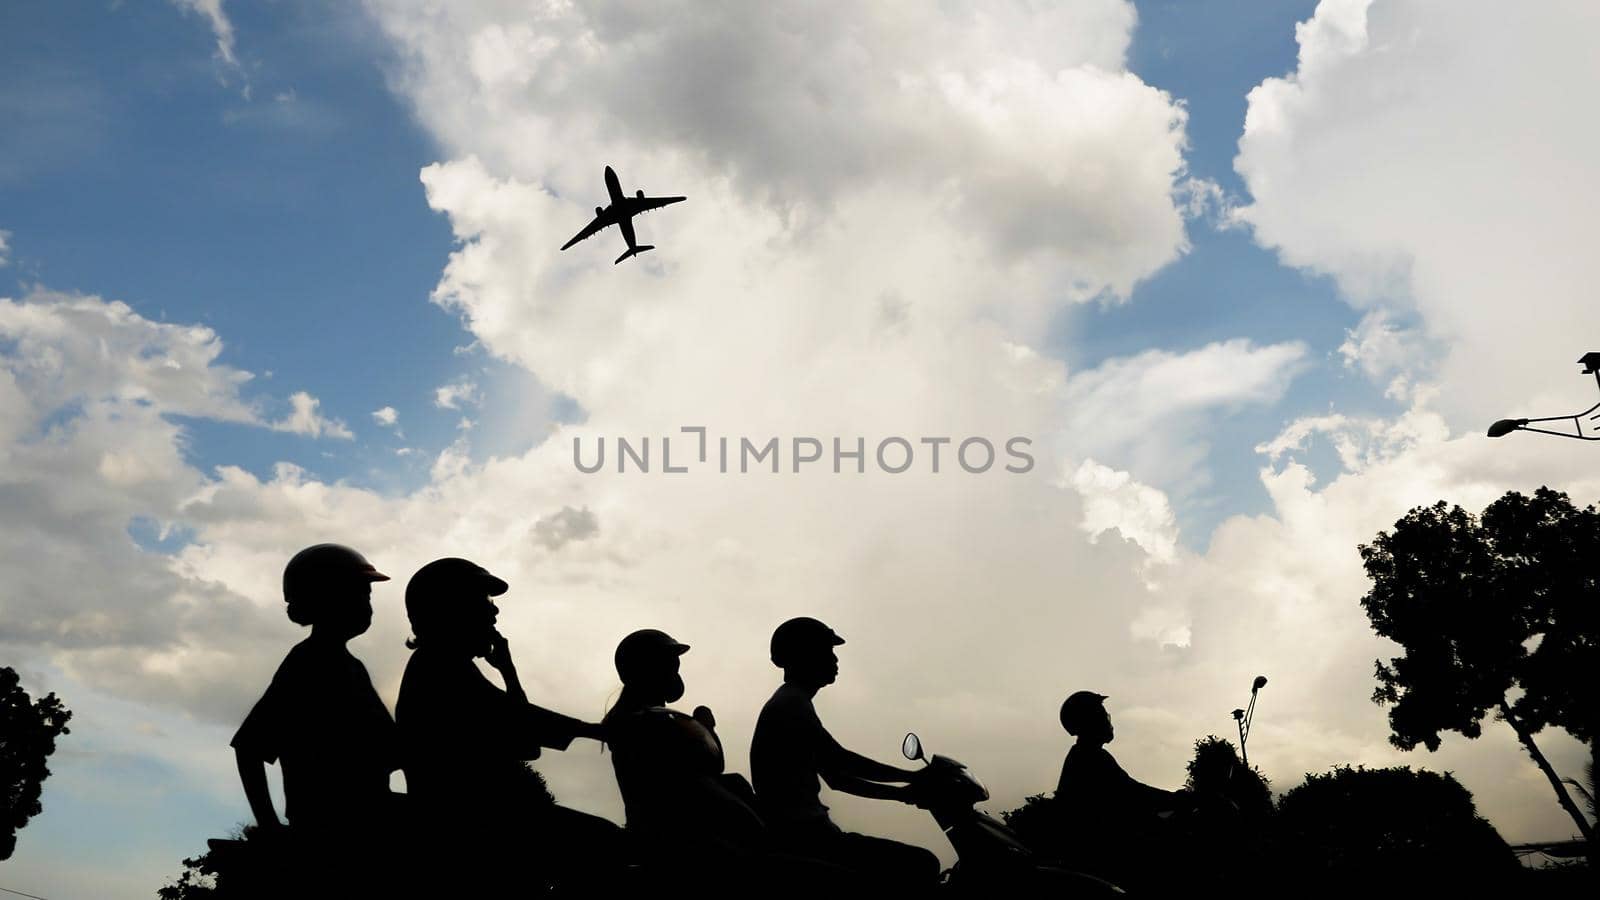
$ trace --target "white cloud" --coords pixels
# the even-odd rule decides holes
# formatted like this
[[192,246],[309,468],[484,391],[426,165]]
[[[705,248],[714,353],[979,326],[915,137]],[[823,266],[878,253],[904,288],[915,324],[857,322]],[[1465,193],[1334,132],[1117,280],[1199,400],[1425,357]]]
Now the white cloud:
[[9,263],[9,256],[10,248],[8,242],[11,236],[11,232],[0,228],[0,268],[6,267]]
[[[672,210],[676,242],[697,228],[727,240],[745,219],[716,205],[722,194],[785,220],[801,240],[855,216],[866,216],[886,250],[902,256],[895,239],[925,244],[913,231],[953,231],[979,243],[986,265],[1027,263],[1072,297],[1120,294],[1184,249],[1183,221],[1172,195],[1183,170],[1183,108],[1125,70],[1123,61],[1136,17],[1131,3],[1085,0],[1047,11],[969,3],[884,12],[847,3],[708,9],[690,4],[556,5],[516,11],[485,2],[436,6],[378,0],[369,5],[406,56],[400,79],[423,121],[458,159],[477,158],[485,171],[538,193],[518,214],[539,224],[537,243],[518,243],[530,269],[559,281],[572,262],[552,267],[554,250],[583,223],[599,190],[599,159],[614,164],[628,186],[690,195],[692,202]],[[473,221],[437,174],[429,191],[462,227]],[[529,316],[559,302],[545,300],[529,286]]]
[[1115,528],[1126,539],[1134,541],[1156,562],[1172,562],[1176,556],[1177,534],[1175,518],[1165,495],[1160,491],[1132,480],[1128,473],[1120,472],[1086,459],[1065,481],[1084,497],[1083,529],[1094,539]]
[[[254,411],[239,399],[238,390],[252,375],[217,363],[223,344],[210,328],[154,322],[143,318],[123,303],[39,290],[20,301],[0,297],[0,333],[15,344],[6,358],[21,399],[32,414],[78,403],[146,406],[174,414],[241,422],[255,421]],[[21,429],[27,420],[8,417],[8,425]]]
[[379,424],[386,427],[392,427],[396,425],[398,420],[398,415],[396,410],[391,406],[385,406],[371,413],[374,420]]
[[1204,484],[1207,477],[1202,465],[1209,448],[1207,437],[1217,421],[1246,405],[1269,404],[1281,397],[1291,381],[1305,366],[1306,347],[1296,341],[1259,347],[1247,340],[1237,339],[1210,344],[1185,354],[1154,350],[1107,361],[1094,369],[1073,375],[1067,384],[1063,406],[1065,444],[1082,457],[1094,457],[1131,471],[1141,480],[1185,495]]
[[[1298,29],[1300,67],[1284,79],[1269,79],[1252,91],[1236,166],[1254,199],[1239,214],[1285,262],[1332,275],[1353,304],[1412,321],[1431,347],[1424,360],[1448,389],[1437,406],[1456,429],[1480,429],[1499,417],[1582,408],[1585,386],[1571,377],[1570,361],[1592,348],[1591,286],[1600,281],[1600,256],[1592,252],[1592,211],[1600,202],[1600,161],[1590,150],[1600,139],[1600,123],[1573,107],[1571,98],[1600,87],[1600,61],[1588,48],[1593,11],[1579,4],[1540,4],[1515,10],[1489,1],[1459,4],[1445,17],[1429,3],[1328,0]],[[1507,64],[1486,66],[1486,54]]]
[[478,385],[471,379],[463,378],[435,389],[435,406],[444,409],[458,410],[470,405],[478,405],[482,399]]
[[308,393],[301,390],[289,396],[293,411],[286,418],[272,423],[272,429],[318,438],[325,436],[340,439],[353,439],[353,434],[341,420],[325,418],[319,411],[320,401]]
[[223,9],[223,0],[173,0],[181,9],[198,14],[207,20],[215,37],[217,57],[230,67],[239,70],[240,65],[235,53],[235,37],[233,24]]

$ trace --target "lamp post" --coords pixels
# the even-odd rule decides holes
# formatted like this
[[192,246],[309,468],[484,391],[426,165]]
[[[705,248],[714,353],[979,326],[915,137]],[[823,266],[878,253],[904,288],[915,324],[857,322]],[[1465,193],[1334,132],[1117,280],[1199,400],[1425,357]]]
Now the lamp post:
[[[1600,416],[1595,414],[1600,408],[1600,401],[1589,408],[1576,414],[1543,417],[1504,419],[1495,422],[1487,429],[1487,436],[1493,438],[1501,437],[1514,431],[1525,431],[1579,440],[1592,441],[1600,440],[1600,428],[1593,424]],[[1581,374],[1593,374],[1600,386],[1600,351],[1591,351],[1583,355],[1577,362],[1584,367]],[[1557,431],[1541,427],[1533,427],[1533,423],[1543,423],[1547,422],[1571,422],[1572,432]],[[1586,433],[1584,423],[1584,416],[1591,423]]]
[[1239,733],[1241,761],[1247,770],[1249,766],[1246,745],[1253,718],[1253,714],[1259,690],[1267,684],[1267,678],[1263,675],[1257,675],[1252,684],[1250,699],[1246,709],[1234,709],[1231,714],[1237,724]]

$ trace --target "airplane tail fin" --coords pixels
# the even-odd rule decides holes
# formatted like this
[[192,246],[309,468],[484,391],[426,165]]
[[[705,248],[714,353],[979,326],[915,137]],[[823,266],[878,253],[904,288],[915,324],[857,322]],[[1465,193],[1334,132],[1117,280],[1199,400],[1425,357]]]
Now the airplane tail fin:
[[630,248],[614,261],[614,266],[631,257],[649,250],[654,249],[654,245],[639,245]]

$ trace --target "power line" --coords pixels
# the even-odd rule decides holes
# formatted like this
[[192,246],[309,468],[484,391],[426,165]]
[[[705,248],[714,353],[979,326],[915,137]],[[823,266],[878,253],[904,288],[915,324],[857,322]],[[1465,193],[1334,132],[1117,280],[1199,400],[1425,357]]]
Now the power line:
[[32,900],[46,900],[46,898],[20,891],[14,890],[0,886],[0,891],[28,898]]

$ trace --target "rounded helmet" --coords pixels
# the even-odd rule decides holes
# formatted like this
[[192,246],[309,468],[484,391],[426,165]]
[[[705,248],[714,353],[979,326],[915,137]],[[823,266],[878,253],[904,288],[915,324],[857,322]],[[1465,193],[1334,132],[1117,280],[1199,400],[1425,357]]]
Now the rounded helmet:
[[282,577],[282,588],[289,618],[298,624],[309,625],[319,617],[317,609],[323,597],[346,586],[361,582],[388,581],[389,577],[380,572],[361,554],[348,546],[330,543],[323,543],[304,548],[293,556],[286,565]]
[[663,631],[652,629],[643,629],[631,633],[619,642],[614,655],[614,663],[620,678],[626,683],[639,673],[662,661],[681,655],[691,649],[688,645],[680,643]]
[[360,578],[370,582],[387,581],[390,577],[381,573],[361,554],[348,546],[331,543],[322,543],[302,549],[291,558],[284,569],[282,581],[283,592],[286,600],[305,598],[324,588],[332,580]]
[[1091,724],[1103,710],[1103,702],[1108,696],[1089,691],[1078,691],[1067,697],[1060,707],[1059,716],[1062,727],[1070,734],[1076,735],[1087,725]]
[[434,620],[452,600],[468,595],[495,597],[504,594],[509,588],[508,583],[490,573],[484,567],[465,559],[452,557],[437,559],[423,566],[408,581],[405,593],[406,612],[415,632],[421,623]]
[[844,644],[844,639],[840,637],[828,626],[815,618],[798,616],[783,623],[771,634],[770,655],[773,663],[780,668],[786,668],[810,654]]

